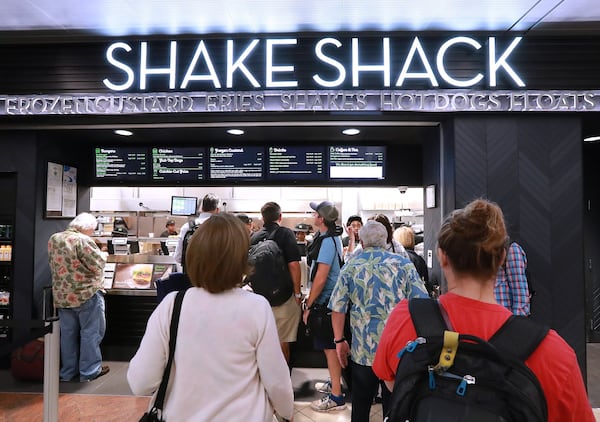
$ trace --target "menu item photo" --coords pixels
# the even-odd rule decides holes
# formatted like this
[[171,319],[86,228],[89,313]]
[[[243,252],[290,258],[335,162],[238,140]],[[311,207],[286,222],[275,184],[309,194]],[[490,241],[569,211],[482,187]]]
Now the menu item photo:
[[113,288],[138,289],[150,289],[152,284],[153,264],[144,263],[142,264],[123,264],[119,263],[116,268],[113,286]]

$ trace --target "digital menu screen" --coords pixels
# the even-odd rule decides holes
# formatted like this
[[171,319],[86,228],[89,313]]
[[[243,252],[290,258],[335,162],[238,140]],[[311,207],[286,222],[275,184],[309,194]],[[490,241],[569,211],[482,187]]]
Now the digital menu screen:
[[297,180],[325,180],[325,148],[321,146],[272,146],[268,148],[268,163],[267,178],[273,180],[286,180],[290,181]]
[[331,146],[329,149],[329,175],[330,179],[384,179],[385,173],[385,146]]
[[250,146],[241,146],[239,147],[211,147],[209,151],[209,178],[213,180],[232,179],[241,179],[245,180],[256,179],[261,179],[263,176],[263,157],[264,151],[263,147]]
[[117,181],[121,180],[136,181],[142,181],[147,179],[147,159],[146,148],[140,147],[99,147],[95,149],[95,178],[99,180],[112,180]]
[[163,181],[172,182],[185,181],[189,182],[194,181],[200,181],[204,179],[204,158],[205,152],[204,148],[188,147],[179,147],[175,148],[165,147],[160,148],[152,148],[152,181]]

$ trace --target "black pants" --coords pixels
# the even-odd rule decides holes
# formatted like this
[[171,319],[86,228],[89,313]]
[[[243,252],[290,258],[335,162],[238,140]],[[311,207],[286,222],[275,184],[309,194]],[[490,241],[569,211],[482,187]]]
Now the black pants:
[[382,398],[383,414],[386,414],[391,394],[383,382],[379,380],[373,371],[371,366],[360,365],[351,361],[352,371],[352,399],[351,422],[368,422],[372,403],[377,393],[379,384],[382,386]]

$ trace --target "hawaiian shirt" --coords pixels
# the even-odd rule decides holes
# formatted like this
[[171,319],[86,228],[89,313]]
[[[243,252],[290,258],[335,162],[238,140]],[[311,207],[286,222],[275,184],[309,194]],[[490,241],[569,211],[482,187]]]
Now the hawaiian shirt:
[[105,264],[105,260],[100,250],[92,238],[74,229],[70,228],[62,232],[53,234],[48,241],[48,254],[52,277],[52,286],[54,303],[57,308],[72,308],[80,306],[89,299],[99,290],[103,290],[103,271]]
[[352,335],[351,354],[352,361],[358,364],[366,366],[372,366],[376,349],[386,322],[395,305],[405,298],[428,297],[428,293],[415,267],[409,259],[394,253],[388,252],[381,248],[367,247],[351,258],[342,269],[332,294],[328,307],[335,312],[346,313],[350,305],[350,327]]
[[499,268],[494,289],[495,297],[497,302],[511,311],[514,315],[522,315],[526,316],[530,314],[530,293],[528,287],[526,271],[527,265],[527,260],[526,255],[522,247],[513,241],[508,248],[505,264]]

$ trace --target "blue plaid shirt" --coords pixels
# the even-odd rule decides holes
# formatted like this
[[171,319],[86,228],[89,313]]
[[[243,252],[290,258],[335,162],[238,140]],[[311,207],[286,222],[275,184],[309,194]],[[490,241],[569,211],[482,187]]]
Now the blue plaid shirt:
[[527,261],[526,255],[522,247],[513,241],[508,248],[505,265],[501,266],[498,272],[494,290],[496,301],[516,315],[530,315],[530,294],[528,287],[526,275]]

